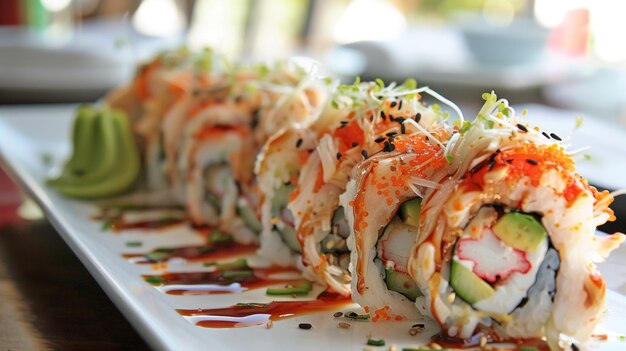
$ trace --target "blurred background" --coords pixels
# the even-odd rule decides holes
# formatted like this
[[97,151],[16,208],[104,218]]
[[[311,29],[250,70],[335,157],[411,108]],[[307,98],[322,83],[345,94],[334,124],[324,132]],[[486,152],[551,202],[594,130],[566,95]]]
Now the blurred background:
[[[530,106],[546,128],[557,128],[564,121],[583,114],[592,125],[597,122],[599,126],[583,129],[584,137],[574,138],[583,146],[591,145],[598,154],[610,151],[609,162],[580,164],[581,171],[600,187],[612,189],[626,188],[626,146],[622,146],[626,133],[626,22],[622,18],[626,10],[626,2],[608,0],[148,0],[1,0],[0,5],[0,104],[58,103],[96,101],[109,89],[126,81],[133,75],[136,65],[162,49],[185,45],[193,49],[211,46],[238,60],[269,60],[298,56],[313,57],[325,72],[351,83],[358,74],[363,79],[380,78],[387,82],[415,78],[420,85],[428,85],[457,103],[470,118],[482,105],[481,92],[494,90],[515,105]],[[615,134],[610,137],[599,135],[598,128]],[[608,137],[610,145],[602,144]]]
[[271,59],[302,55],[313,57],[332,73],[350,82],[356,76],[400,81],[410,77],[445,92],[451,99],[461,99],[494,89],[502,95],[515,96],[515,103],[540,102],[555,106],[585,110],[626,126],[626,47],[623,43],[626,23],[621,17],[626,11],[626,2],[610,0],[233,0],[1,0],[0,5],[0,103],[95,100],[105,91],[129,78],[137,62],[145,59],[160,49],[185,44],[193,48],[212,46],[237,59]]

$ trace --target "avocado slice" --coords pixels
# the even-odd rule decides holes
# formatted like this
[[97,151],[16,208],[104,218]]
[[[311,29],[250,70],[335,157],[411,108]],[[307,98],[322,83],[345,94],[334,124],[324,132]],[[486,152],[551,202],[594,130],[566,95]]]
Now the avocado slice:
[[411,277],[404,273],[396,271],[392,268],[386,268],[385,282],[389,290],[395,291],[403,295],[414,302],[417,297],[422,296],[421,292]]
[[404,223],[415,227],[419,227],[419,218],[421,207],[421,198],[413,198],[413,199],[406,201],[400,205],[400,216]]
[[538,247],[540,243],[544,241],[548,234],[542,224],[535,216],[518,212],[510,212],[503,215],[492,228],[493,232],[508,246],[527,252],[532,252]]
[[495,293],[495,290],[487,283],[481,279],[469,269],[455,259],[453,259],[451,264],[450,273],[450,285],[455,290],[455,294],[468,303],[472,305],[489,298]]

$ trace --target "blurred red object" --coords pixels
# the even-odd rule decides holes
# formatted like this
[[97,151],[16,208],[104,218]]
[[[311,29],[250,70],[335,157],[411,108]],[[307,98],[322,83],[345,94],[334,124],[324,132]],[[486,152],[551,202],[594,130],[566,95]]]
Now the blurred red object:
[[572,57],[585,55],[588,49],[590,34],[590,16],[589,9],[582,9],[573,9],[567,13],[562,23],[554,29],[549,42],[549,47],[552,51]]
[[21,11],[20,0],[2,0],[0,3],[0,26],[17,25],[21,25]]
[[0,167],[0,227],[4,226],[10,223],[14,223],[20,220],[20,218],[17,211],[22,201],[22,198],[18,188]]

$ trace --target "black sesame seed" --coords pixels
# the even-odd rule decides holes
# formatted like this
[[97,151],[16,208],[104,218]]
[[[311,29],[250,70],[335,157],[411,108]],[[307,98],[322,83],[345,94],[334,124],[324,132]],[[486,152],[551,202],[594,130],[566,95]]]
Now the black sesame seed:
[[578,346],[577,345],[572,343],[571,346],[572,351],[578,351],[580,350]]
[[420,122],[422,115],[421,117],[421,113],[418,112],[415,116],[414,118],[417,123],[419,123],[419,120]]
[[336,155],[337,160],[339,160],[342,156],[342,154],[338,152]]
[[391,137],[393,137],[399,134],[395,132],[388,132],[390,133],[386,133],[386,136]]
[[425,324],[419,323],[417,324],[415,324],[411,327],[414,328],[425,328]]
[[385,138],[383,137],[379,137],[374,140],[376,143],[379,143],[385,140]]
[[516,124],[517,128],[523,132],[526,132],[524,133],[528,132],[527,126],[526,128],[525,126],[521,124],[517,124],[517,126]]
[[346,316],[349,317],[353,318],[358,316],[359,315],[355,312],[352,311],[348,313],[347,312]]
[[298,148],[302,145],[303,141],[303,139],[301,138],[299,138],[296,143],[296,148]]
[[390,145],[389,141],[385,141],[384,144],[383,152],[384,150],[384,152],[388,152],[390,151],[390,147],[391,143]]
[[552,138],[558,141],[562,141],[562,140],[558,135],[554,133],[550,133],[551,138]]
[[301,329],[308,330],[312,328],[312,325],[309,323],[301,323],[297,326]]
[[382,119],[383,120],[387,119],[386,118],[386,116],[383,110],[382,112],[381,110],[380,115]]
[[335,312],[333,315],[333,317],[338,318],[344,315],[343,314],[342,312]]
[[389,116],[389,120],[393,122],[395,120],[394,116],[390,114]]
[[392,143],[390,143],[390,147],[389,148],[390,150],[388,151],[392,151],[395,150],[395,145]]
[[352,147],[355,147],[359,145],[359,143],[357,142],[353,142],[352,145]]
[[344,120],[340,122],[342,125],[345,125],[349,123],[348,121]]
[[406,134],[406,126],[407,125],[403,124],[401,126],[401,134]]
[[402,108],[402,106],[403,100],[401,100],[399,101],[398,110],[401,110]]
[[546,132],[542,132],[542,134],[545,138],[550,139],[550,137]]
[[495,167],[496,163],[495,158],[498,153],[497,151],[490,156],[488,164],[488,170],[490,171]]
[[394,120],[397,122],[401,124],[404,122],[405,118],[401,117],[398,117]]
[[364,158],[368,158],[368,152],[366,150],[362,150],[361,153]]
[[538,165],[539,162],[533,159],[526,159],[526,162],[532,165]]
[[390,107],[392,107],[392,108],[396,106],[397,105],[396,101],[392,101],[394,102],[391,102]]
[[506,159],[505,162],[509,164],[511,164],[513,161],[513,159]]

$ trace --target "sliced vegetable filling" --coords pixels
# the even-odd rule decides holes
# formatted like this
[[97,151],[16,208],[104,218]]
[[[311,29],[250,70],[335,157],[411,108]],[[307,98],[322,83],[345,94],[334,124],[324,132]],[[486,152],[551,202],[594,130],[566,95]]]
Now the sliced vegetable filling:
[[418,234],[419,217],[421,204],[421,199],[415,198],[403,203],[388,225],[384,228],[383,233],[377,244],[377,258],[385,268],[384,273],[385,282],[389,290],[398,292],[413,301],[418,297],[422,295],[414,280],[408,275],[407,270],[408,261],[414,241]]
[[217,218],[221,213],[225,201],[236,199],[238,191],[229,166],[225,164],[215,164],[206,168],[204,172],[207,187],[205,191],[205,199],[209,206],[209,213]]
[[527,298],[529,290],[538,279],[541,267],[549,248],[549,238],[540,218],[534,215],[513,211],[508,212],[494,207],[483,207],[467,225],[462,235],[456,243],[450,269],[450,283],[457,296],[477,309],[487,312],[509,314]]
[[276,190],[272,199],[272,207],[271,211],[272,217],[272,230],[279,235],[284,243],[294,252],[301,253],[301,249],[297,237],[297,233],[295,229],[295,220],[292,213],[287,207],[289,199],[289,195],[293,192],[294,187],[291,183],[287,183],[276,189]]

